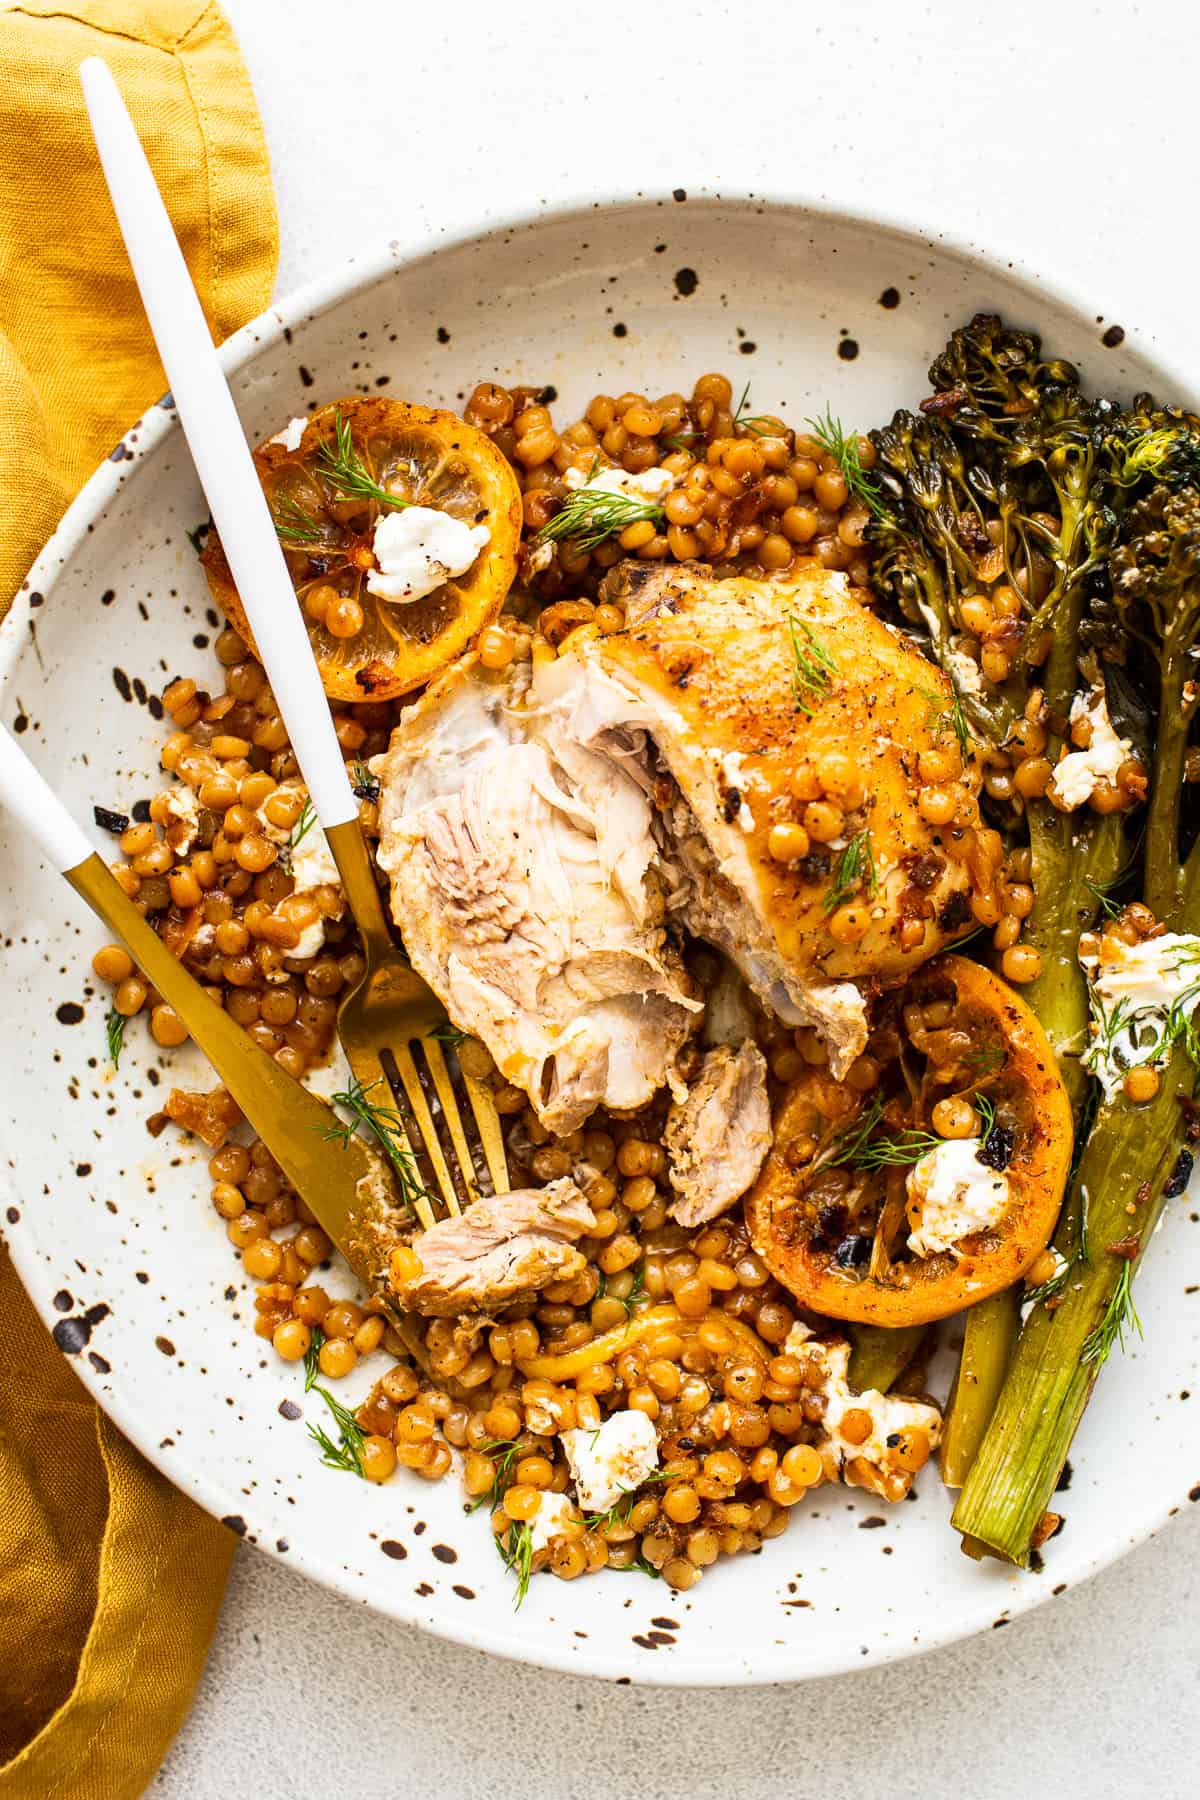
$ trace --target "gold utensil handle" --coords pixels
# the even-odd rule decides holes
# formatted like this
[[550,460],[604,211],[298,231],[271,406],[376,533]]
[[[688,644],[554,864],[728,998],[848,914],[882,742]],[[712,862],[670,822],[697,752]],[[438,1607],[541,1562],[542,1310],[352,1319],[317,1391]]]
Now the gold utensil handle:
[[[100,857],[95,854],[65,872],[66,879],[122,943],[154,987],[176,1011],[245,1116],[317,1217],[321,1218],[323,1190],[333,1197],[358,1183],[370,1184],[371,1211],[378,1212],[381,1165],[359,1138],[331,1140],[325,1135],[338,1123],[330,1108],[290,1075],[205,993],[199,983],[186,971],[120,887]],[[344,1205],[335,1203],[334,1234],[342,1243],[350,1215]]]

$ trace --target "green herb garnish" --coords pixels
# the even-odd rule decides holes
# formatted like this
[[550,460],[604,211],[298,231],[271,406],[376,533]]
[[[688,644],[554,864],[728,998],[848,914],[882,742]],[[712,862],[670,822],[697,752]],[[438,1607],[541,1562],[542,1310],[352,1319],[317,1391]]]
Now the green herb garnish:
[[331,1095],[331,1103],[351,1113],[351,1120],[335,1122],[321,1133],[324,1140],[349,1144],[360,1125],[365,1126],[375,1137],[395,1174],[403,1201],[413,1211],[422,1200],[433,1205],[432,1197],[420,1179],[418,1166],[402,1120],[395,1107],[375,1103],[369,1097],[379,1085],[379,1080],[366,1089],[355,1077],[348,1089]]
[[320,1371],[319,1358],[320,1350],[325,1341],[324,1333],[318,1325],[311,1328],[310,1344],[303,1361],[304,1373],[304,1392],[309,1392],[316,1385]]
[[[560,509],[538,533],[535,542],[549,542],[569,539],[579,551],[590,550],[636,523],[647,521],[659,525],[665,521],[665,510],[658,502],[584,485],[571,493]],[[594,466],[588,479],[596,472]]]
[[368,766],[360,759],[356,759],[352,766],[352,790],[357,798],[373,802],[378,801],[381,791],[380,782],[373,776]]
[[298,546],[320,542],[323,536],[322,528],[316,518],[302,507],[292,494],[282,493],[274,497],[271,507],[272,517],[278,537],[285,543]]
[[839,420],[834,418],[828,405],[824,417],[818,421],[810,418],[806,422],[812,434],[837,464],[849,492],[863,503],[875,518],[883,519],[891,516],[883,500],[880,486],[862,467],[857,435],[847,436]]
[[1102,1365],[1107,1359],[1114,1345],[1124,1351],[1124,1332],[1127,1322],[1140,1339],[1143,1335],[1141,1322],[1132,1298],[1133,1263],[1125,1259],[1116,1285],[1100,1322],[1085,1340],[1080,1359],[1086,1364]]
[[514,1601],[514,1610],[519,1609],[528,1592],[532,1571],[533,1546],[531,1525],[528,1521],[510,1522],[506,1531],[495,1538],[497,1548],[506,1567],[515,1574],[517,1586]]
[[118,1013],[114,1007],[110,1007],[106,1020],[106,1036],[109,1056],[114,1068],[118,1067],[124,1041],[124,1035],[127,1021],[125,1016]]
[[940,735],[949,730],[953,732],[964,761],[970,756],[972,748],[972,738],[958,691],[956,687],[950,697],[922,688],[917,690],[928,703],[927,724]]
[[814,712],[813,701],[823,699],[831,685],[832,677],[838,674],[838,665],[828,650],[808,623],[799,619],[789,610],[785,615],[788,625],[792,658],[790,684],[795,709],[811,717]]
[[367,465],[354,448],[351,427],[339,408],[335,413],[333,443],[325,441],[317,451],[316,462],[318,470],[336,491],[338,500],[363,500],[401,509],[413,504],[383,487],[373,478]]
[[868,897],[873,897],[878,893],[879,881],[869,831],[864,828],[851,838],[839,855],[831,876],[831,884],[822,902],[825,913],[832,913],[860,888],[865,888]]
[[321,1460],[324,1465],[365,1478],[361,1451],[365,1434],[356,1422],[352,1413],[332,1396],[326,1389],[314,1383],[310,1389],[306,1378],[306,1390],[317,1393],[328,1408],[339,1430],[339,1438],[336,1443],[322,1427],[309,1423],[307,1430],[322,1452]]

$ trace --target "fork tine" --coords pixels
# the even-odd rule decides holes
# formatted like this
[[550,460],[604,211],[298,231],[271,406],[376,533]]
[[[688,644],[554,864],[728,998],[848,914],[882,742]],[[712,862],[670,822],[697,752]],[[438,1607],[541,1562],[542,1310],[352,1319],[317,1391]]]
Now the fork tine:
[[451,1215],[461,1216],[461,1205],[439,1141],[435,1122],[427,1101],[410,1047],[406,1044],[393,1051],[397,1069],[421,1134],[426,1152],[432,1165],[448,1211]]
[[462,1175],[470,1197],[475,1199],[477,1186],[474,1175],[474,1162],[464,1129],[457,1098],[453,1087],[441,1044],[435,1037],[424,1037],[421,1041]]
[[463,1078],[471,1103],[495,1193],[501,1195],[511,1191],[499,1116],[489,1086],[464,1072]]
[[[399,1112],[395,1111],[393,1085],[378,1055],[356,1046],[352,1054],[348,1055],[352,1073],[360,1088],[366,1094],[377,1092],[388,1097],[395,1112],[395,1124],[389,1128],[389,1134],[399,1140],[398,1148],[401,1155],[407,1155],[414,1173],[419,1167],[407,1129]],[[410,1202],[424,1230],[431,1229],[436,1220],[431,1201],[423,1196]]]

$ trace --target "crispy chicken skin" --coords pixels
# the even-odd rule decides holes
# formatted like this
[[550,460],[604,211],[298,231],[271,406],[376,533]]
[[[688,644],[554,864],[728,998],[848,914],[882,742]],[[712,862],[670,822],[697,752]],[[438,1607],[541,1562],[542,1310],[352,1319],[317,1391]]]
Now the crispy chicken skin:
[[408,1281],[391,1283],[396,1298],[405,1309],[427,1316],[448,1317],[504,1307],[553,1283],[580,1274],[586,1262],[573,1243],[596,1223],[592,1209],[573,1181],[564,1177],[541,1189],[525,1189],[474,1201],[460,1217],[445,1218],[413,1241],[412,1248],[422,1263],[421,1273]]
[[[850,597],[845,576],[813,567],[784,580],[714,579],[699,566],[624,564],[609,579],[626,604],[627,630],[585,641],[578,655],[628,691],[682,803],[667,820],[691,886],[681,914],[689,928],[728,951],[766,1004],[793,1023],[810,1022],[812,984],[894,984],[972,924],[968,867],[946,854],[945,836],[918,812],[921,750],[955,745],[947,721],[953,694],[945,677],[899,634]],[[803,818],[807,799],[816,797],[823,755],[849,751],[863,791],[837,839],[793,863],[778,862],[767,849],[772,825]],[[861,937],[829,930],[841,847],[866,830],[878,886],[852,888],[844,898],[865,903]],[[853,993],[825,991],[826,1035],[835,1051],[863,1038],[849,1016]],[[796,646],[811,667],[813,647],[833,665],[814,682],[797,681]],[[914,918],[924,925],[918,942],[901,944],[901,926]],[[968,769],[963,782],[974,792],[978,774]]]
[[662,1137],[668,1160],[668,1177],[675,1194],[669,1213],[684,1227],[691,1228],[711,1220],[732,1206],[754,1183],[772,1145],[766,1062],[756,1044],[749,1039],[737,1050],[721,1045],[709,1051],[685,1101],[672,1105]]

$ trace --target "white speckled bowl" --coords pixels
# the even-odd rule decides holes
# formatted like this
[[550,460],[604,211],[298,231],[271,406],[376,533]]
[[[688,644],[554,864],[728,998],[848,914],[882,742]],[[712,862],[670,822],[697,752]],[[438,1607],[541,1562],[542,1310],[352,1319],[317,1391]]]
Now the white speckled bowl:
[[[193,1054],[156,1054],[144,1029],[132,1029],[118,1078],[105,1065],[105,996],[95,991],[87,962],[102,933],[88,912],[0,822],[8,1006],[6,1076],[0,1101],[8,1243],[37,1306],[100,1403],[147,1456],[233,1530],[366,1605],[484,1649],[551,1666],[648,1683],[759,1683],[833,1672],[904,1655],[1004,1622],[1121,1555],[1199,1492],[1200,1460],[1181,1400],[1200,1372],[1200,1235],[1186,1200],[1177,1203],[1138,1283],[1145,1338],[1106,1370],[1073,1454],[1065,1524],[1035,1575],[965,1561],[947,1524],[949,1501],[930,1470],[910,1503],[890,1510],[857,1490],[824,1489],[760,1555],[717,1568],[687,1597],[637,1575],[564,1584],[539,1578],[518,1615],[483,1518],[464,1519],[458,1486],[403,1477],[378,1490],[321,1467],[298,1417],[300,1379],[251,1333],[251,1289],[208,1201],[203,1154],[171,1133],[155,1142],[144,1129],[158,1082],[200,1076]],[[1075,358],[1094,387],[1127,393],[1143,385],[1184,400],[1187,385],[1138,346],[1080,304],[968,251],[897,228],[795,205],[678,196],[570,209],[443,242],[395,243],[256,320],[226,346],[225,361],[252,439],[314,402],[376,389],[456,407],[479,378],[554,384],[568,413],[597,389],[666,391],[713,367],[753,379],[754,402],[798,420],[830,403],[848,423],[872,423],[923,393],[924,369],[952,326],[983,305],[1040,328],[1052,351]],[[1,714],[83,822],[96,802],[125,809],[157,789],[158,695],[171,674],[209,670],[216,618],[187,533],[206,512],[168,399],[129,431],[68,513],[0,632]]]

